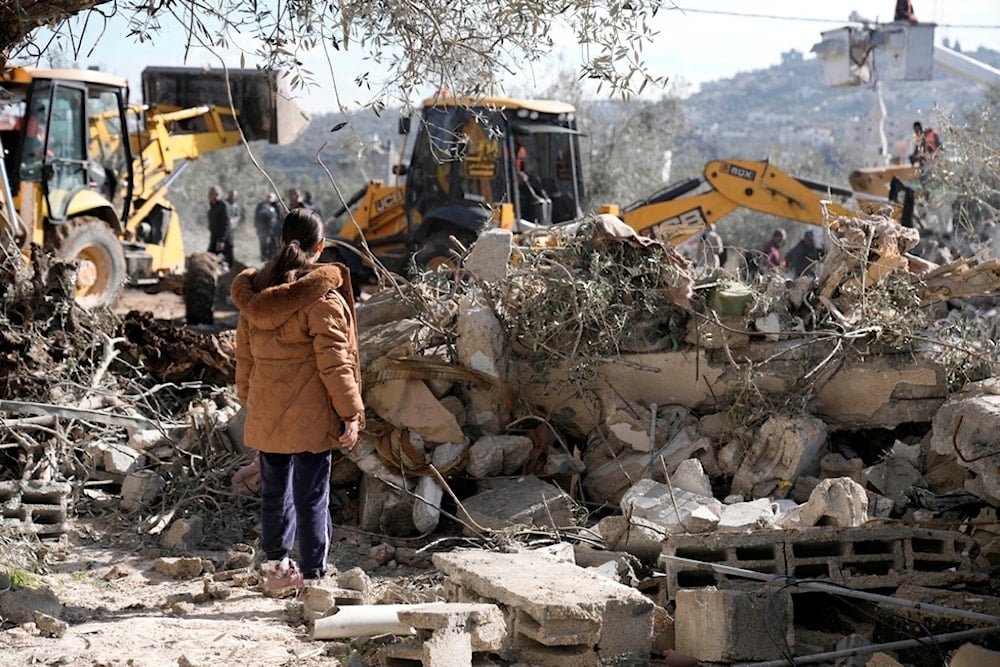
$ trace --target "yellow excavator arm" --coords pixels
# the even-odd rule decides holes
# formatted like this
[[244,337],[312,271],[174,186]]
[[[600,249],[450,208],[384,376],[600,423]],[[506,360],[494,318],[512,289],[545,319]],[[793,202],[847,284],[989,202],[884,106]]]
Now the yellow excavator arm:
[[[892,205],[897,218],[901,215],[899,208],[884,197],[860,193],[791,176],[769,162],[729,159],[712,161],[706,164],[701,178],[694,178],[664,189],[648,198],[630,205],[622,211],[621,218],[640,233],[650,232],[660,239],[675,245],[700,233],[737,208],[744,208],[782,218],[819,226],[838,217],[854,217],[858,213],[831,199],[860,198],[863,207]],[[688,194],[705,184],[710,190],[695,194]]]

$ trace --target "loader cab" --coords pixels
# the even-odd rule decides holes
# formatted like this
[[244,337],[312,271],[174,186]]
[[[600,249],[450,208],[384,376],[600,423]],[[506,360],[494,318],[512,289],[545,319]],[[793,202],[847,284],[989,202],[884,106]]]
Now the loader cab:
[[579,138],[573,106],[559,102],[491,98],[468,102],[447,98],[433,98],[425,102],[406,175],[406,208],[411,235],[418,240],[432,235],[443,226],[472,235],[493,223],[496,211],[505,203],[514,209],[515,224],[524,227],[547,225],[579,217],[581,200],[584,195],[579,156]]
[[40,192],[41,215],[28,222],[38,230],[41,217],[58,224],[74,216],[89,215],[103,219],[119,229],[128,212],[131,183],[131,158],[125,123],[125,101],[127,85],[124,79],[93,71],[57,70],[29,70],[13,68],[4,71],[1,84],[8,97],[0,102],[3,106],[0,124],[6,151],[4,162],[16,200]]

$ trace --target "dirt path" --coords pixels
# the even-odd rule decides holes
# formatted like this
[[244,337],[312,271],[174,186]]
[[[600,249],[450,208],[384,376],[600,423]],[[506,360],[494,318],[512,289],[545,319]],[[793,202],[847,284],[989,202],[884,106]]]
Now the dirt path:
[[[374,664],[369,645],[356,650],[346,643],[314,641],[294,601],[269,599],[253,587],[224,583],[225,598],[194,602],[195,596],[203,592],[211,574],[184,580],[171,579],[154,570],[154,560],[165,553],[143,541],[150,538],[111,527],[96,518],[74,519],[65,547],[49,549],[50,571],[30,583],[52,590],[65,606],[61,618],[70,625],[62,637],[46,636],[30,624],[0,631],[0,665],[84,665],[100,667],[157,667],[161,666],[204,667],[223,665],[344,665],[353,654],[353,665]],[[373,579],[373,592],[407,584],[406,572],[378,567],[369,557],[373,541],[366,535],[339,528],[335,535],[330,559],[339,572],[361,564]],[[197,552],[198,556],[220,564],[224,555],[218,552]]]

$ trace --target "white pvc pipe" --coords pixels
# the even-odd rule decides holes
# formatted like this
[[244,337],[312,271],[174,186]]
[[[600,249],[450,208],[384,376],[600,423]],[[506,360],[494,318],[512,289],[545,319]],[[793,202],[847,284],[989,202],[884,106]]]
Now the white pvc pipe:
[[339,607],[335,615],[319,618],[314,621],[312,639],[317,640],[340,639],[366,637],[385,634],[406,635],[417,634],[413,628],[399,622],[398,612],[405,609],[412,609],[422,605],[402,604],[395,605],[353,605]]

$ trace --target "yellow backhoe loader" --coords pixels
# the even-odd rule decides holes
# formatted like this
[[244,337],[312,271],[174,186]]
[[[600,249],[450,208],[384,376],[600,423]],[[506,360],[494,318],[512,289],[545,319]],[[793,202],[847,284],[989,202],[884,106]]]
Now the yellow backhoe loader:
[[[23,251],[33,242],[65,259],[78,262],[76,297],[86,307],[110,304],[126,282],[137,285],[177,279],[185,273],[185,253],[178,216],[167,198],[170,183],[200,154],[240,145],[242,138],[289,144],[305,126],[308,119],[280,94],[277,75],[253,70],[210,70],[179,68],[151,68],[143,72],[144,105],[128,106],[128,83],[124,78],[93,70],[53,70],[6,67],[0,74],[0,134],[10,203],[16,219],[5,224],[16,247]],[[197,291],[188,302],[189,320],[210,321],[215,278],[211,276],[211,289]]]
[[[371,265],[365,261],[364,244],[388,270],[404,274],[410,262],[429,269],[454,260],[455,249],[450,236],[467,246],[482,229],[497,225],[518,233],[580,218],[585,194],[575,110],[563,102],[497,98],[470,100],[436,97],[424,101],[410,159],[395,166],[396,183],[371,182],[346,201],[333,217],[339,221],[340,235],[329,239],[325,257],[348,263],[360,283],[371,277]],[[856,199],[861,207],[891,207],[897,219],[910,221],[903,208],[885,196],[855,192],[790,176],[768,161],[727,160],[709,162],[700,178],[687,179],[622,208],[611,206],[601,209],[619,216],[634,229],[676,244],[701,232],[738,207],[821,226],[826,216],[854,215],[849,208],[832,200]],[[409,122],[403,122],[401,129],[409,136]]]

